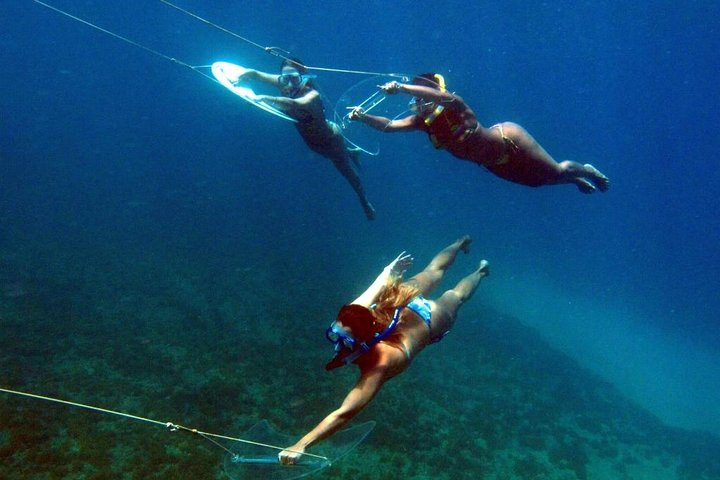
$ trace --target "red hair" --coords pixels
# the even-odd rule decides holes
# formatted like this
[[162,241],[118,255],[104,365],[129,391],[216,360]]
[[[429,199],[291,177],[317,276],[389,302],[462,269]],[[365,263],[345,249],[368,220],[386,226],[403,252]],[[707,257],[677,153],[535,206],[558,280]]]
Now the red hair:
[[369,341],[377,334],[383,331],[391,322],[395,312],[398,307],[407,305],[411,300],[419,294],[418,289],[406,283],[401,283],[397,281],[390,281],[382,291],[374,308],[370,309],[360,305],[352,304],[343,306],[339,312],[337,318],[342,324],[353,332],[353,336],[362,341]]

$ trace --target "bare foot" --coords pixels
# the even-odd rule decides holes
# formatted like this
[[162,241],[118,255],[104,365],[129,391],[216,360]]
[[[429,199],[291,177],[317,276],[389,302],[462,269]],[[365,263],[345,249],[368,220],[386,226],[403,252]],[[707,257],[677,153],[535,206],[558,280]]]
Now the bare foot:
[[588,180],[584,178],[574,178],[574,182],[578,188],[581,192],[587,194],[591,194],[595,192],[596,188],[594,184]]
[[464,236],[459,239],[458,239],[456,243],[458,242],[460,243],[459,248],[461,250],[466,254],[468,254],[470,250],[469,246],[472,241],[471,237],[468,235],[464,235]]
[[489,276],[490,272],[489,266],[489,262],[487,260],[483,259],[484,260],[481,260],[479,264],[478,271],[481,275],[483,277]]
[[375,218],[376,213],[374,208],[370,202],[367,202],[363,204],[363,208],[366,216],[368,220],[374,220]]
[[590,164],[584,164],[586,171],[590,173],[591,177],[590,179],[599,190],[603,192],[608,191],[610,184],[609,178],[603,174],[593,166]]

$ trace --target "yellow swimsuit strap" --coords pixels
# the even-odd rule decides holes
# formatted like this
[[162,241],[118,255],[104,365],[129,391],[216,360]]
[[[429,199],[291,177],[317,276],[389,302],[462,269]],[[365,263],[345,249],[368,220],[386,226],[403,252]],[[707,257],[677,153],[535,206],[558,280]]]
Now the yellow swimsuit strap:
[[503,141],[503,151],[499,158],[494,162],[489,165],[502,165],[508,163],[510,160],[510,152],[508,152],[508,146],[515,152],[519,150],[519,148],[515,142],[509,137],[505,135],[502,124],[496,124],[490,128],[497,128],[501,134],[501,138]]

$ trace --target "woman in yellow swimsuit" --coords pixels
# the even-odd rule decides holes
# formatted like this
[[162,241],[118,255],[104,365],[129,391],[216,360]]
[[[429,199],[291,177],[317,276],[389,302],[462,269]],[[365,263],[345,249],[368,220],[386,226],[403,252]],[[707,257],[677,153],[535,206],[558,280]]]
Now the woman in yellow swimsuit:
[[458,158],[482,165],[497,176],[513,182],[533,187],[568,183],[575,184],[582,193],[592,193],[598,190],[605,192],[609,187],[609,179],[592,165],[568,160],[557,162],[542,148],[534,138],[519,125],[509,122],[501,123],[488,128],[482,126],[473,112],[461,97],[446,90],[443,76],[433,73],[426,73],[416,77],[409,83],[390,82],[379,87],[387,94],[405,93],[414,96],[411,105],[414,114],[395,120],[369,114],[359,107],[352,108],[349,119],[360,121],[383,132],[425,131],[437,149],[445,149]]
[[452,289],[446,291],[436,301],[423,298],[438,285],[460,251],[468,253],[471,239],[465,235],[438,253],[424,270],[405,282],[401,282],[404,271],[412,265],[412,258],[404,252],[388,265],[365,292],[351,303],[341,308],[337,318],[327,330],[326,336],[335,347],[335,356],[325,367],[329,370],[353,363],[360,368],[360,377],[338,408],[329,414],[295,444],[279,454],[279,461],[284,464],[296,463],[308,447],[332,435],[362,410],[372,399],[386,381],[406,370],[415,356],[429,344],[439,340],[453,327],[459,307],[471,297],[482,279],[489,274],[489,263],[483,259],[476,270],[464,278]]

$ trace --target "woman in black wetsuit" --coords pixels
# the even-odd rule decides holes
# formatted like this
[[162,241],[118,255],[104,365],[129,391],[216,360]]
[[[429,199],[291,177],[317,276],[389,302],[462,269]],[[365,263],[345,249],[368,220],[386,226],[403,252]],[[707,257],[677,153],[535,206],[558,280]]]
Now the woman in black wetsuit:
[[359,151],[348,147],[336,124],[326,119],[322,98],[319,92],[314,88],[312,75],[307,75],[305,67],[299,61],[286,59],[282,62],[280,76],[249,69],[234,83],[250,80],[258,80],[277,87],[283,96],[272,96],[262,95],[257,98],[281,110],[297,121],[295,126],[309,148],[331,161],[336,168],[348,181],[356,193],[366,216],[370,220],[375,219],[375,210],[367,198],[357,170]]

